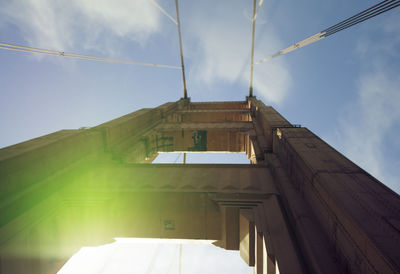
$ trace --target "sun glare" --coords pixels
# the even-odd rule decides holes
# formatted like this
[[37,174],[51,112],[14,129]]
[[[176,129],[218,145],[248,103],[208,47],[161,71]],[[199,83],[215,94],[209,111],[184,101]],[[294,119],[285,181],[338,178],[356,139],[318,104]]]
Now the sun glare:
[[[238,251],[228,251],[212,245],[212,240],[155,239],[143,238],[115,238],[115,242],[97,247],[82,247],[63,267],[58,273],[63,274],[117,274],[140,273],[140,274],[161,273],[165,274],[172,273],[188,274],[193,273],[252,273],[253,271],[241,258]],[[249,164],[249,161],[245,153],[186,153],[186,163],[243,164]],[[184,153],[160,153],[153,163],[174,163],[179,164],[184,162]]]

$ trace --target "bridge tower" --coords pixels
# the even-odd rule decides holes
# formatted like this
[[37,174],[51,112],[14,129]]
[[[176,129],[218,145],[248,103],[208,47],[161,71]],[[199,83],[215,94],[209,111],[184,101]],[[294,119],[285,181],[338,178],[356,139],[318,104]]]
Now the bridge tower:
[[[291,124],[273,108],[265,105],[253,96],[241,102],[208,102],[196,103],[183,99],[151,109],[142,109],[122,117],[89,129],[63,130],[0,150],[0,273],[55,273],[81,246],[108,244],[115,237],[141,237],[215,240],[214,245],[231,250],[239,250],[243,259],[259,273],[400,273],[400,200],[399,196],[331,147],[308,129]],[[252,163],[238,165],[150,164],[159,152],[175,152],[245,152]]]

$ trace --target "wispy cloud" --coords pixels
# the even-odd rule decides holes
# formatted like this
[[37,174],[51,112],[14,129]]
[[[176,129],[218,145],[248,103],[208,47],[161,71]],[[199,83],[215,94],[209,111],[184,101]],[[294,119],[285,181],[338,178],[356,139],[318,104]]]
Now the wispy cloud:
[[[0,12],[0,23],[14,24],[18,28],[29,45],[39,47],[67,51],[94,50],[113,56],[120,46],[119,38],[132,40],[143,46],[149,39],[152,34],[160,33],[163,26],[160,19],[163,15],[149,0],[69,0],[16,0],[4,2]],[[251,21],[249,16],[245,16],[243,8],[249,8],[248,2],[244,5],[241,1],[224,1],[215,3],[196,2],[190,3],[190,8],[184,10],[193,14],[182,13],[184,36],[184,46],[185,57],[192,57],[188,68],[192,79],[202,84],[212,85],[223,82],[237,84],[244,89],[248,89],[251,31]],[[256,66],[254,73],[254,86],[255,94],[268,103],[281,103],[285,97],[291,85],[291,78],[286,64],[281,58],[268,63]],[[275,51],[281,46],[278,37],[274,32],[272,25],[263,24],[256,27],[265,29],[263,35],[256,38],[255,59],[260,58],[266,54]],[[261,22],[266,19],[259,15],[258,21]],[[185,7],[183,1],[180,7]]]
[[386,167],[391,160],[385,157],[384,148],[387,138],[391,133],[391,128],[400,123],[400,107],[399,109],[400,95],[399,91],[400,83],[400,76],[391,76],[382,71],[377,71],[374,73],[363,75],[360,79],[360,84],[358,94],[360,100],[359,105],[352,109],[347,111],[346,117],[343,117],[340,123],[341,127],[340,139],[344,142],[341,145],[345,153],[354,161],[366,169],[373,175],[394,187],[393,179]]
[[116,0],[112,1],[104,0],[84,0],[86,1],[74,0],[69,1],[63,0],[54,1],[52,0],[16,0],[14,1],[3,1],[0,13],[1,21],[18,26],[24,38],[32,45],[39,47],[44,47],[59,50],[67,50],[72,48],[79,43],[79,47],[94,48],[100,50],[106,49],[106,46],[99,42],[102,32],[108,32],[109,35],[131,39],[140,43],[144,43],[152,33],[157,32],[160,28],[160,13],[148,0]]
[[399,51],[400,45],[400,27],[392,27],[400,24],[396,18],[389,17],[383,24],[378,31],[380,38],[378,42],[371,38],[362,38],[356,49],[361,61],[362,73],[358,80],[357,102],[350,105],[338,122],[341,130],[337,130],[336,140],[332,142],[351,159],[394,190],[400,193],[400,187],[398,183],[398,176],[399,160],[389,155],[389,152],[400,151],[400,143],[387,141],[393,139],[393,128],[400,126],[400,77],[395,67],[400,57]]
[[[198,12],[200,7],[195,9],[197,13],[193,15],[185,35],[192,40],[191,46],[196,48],[195,53],[195,57],[192,61],[192,66],[191,75],[194,80],[211,85],[223,81],[230,83],[236,83],[244,88],[248,88],[249,84],[249,69],[251,38],[251,20],[243,15],[242,6],[234,1],[227,2],[223,1],[210,4],[211,9]],[[282,59],[278,59],[270,63],[256,66],[254,74],[254,84],[255,94],[270,103],[281,103],[288,91],[291,84],[291,79],[288,67]],[[256,36],[255,58],[260,57],[279,48],[280,44],[278,37],[274,32],[272,26],[266,24],[255,27],[262,28],[264,32],[262,36]],[[264,38],[268,36],[268,40]],[[227,9],[229,5],[229,12]]]

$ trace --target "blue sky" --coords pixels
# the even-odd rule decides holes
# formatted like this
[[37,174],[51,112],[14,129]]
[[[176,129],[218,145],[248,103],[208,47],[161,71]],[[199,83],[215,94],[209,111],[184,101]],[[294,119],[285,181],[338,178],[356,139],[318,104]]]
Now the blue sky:
[[[291,53],[255,67],[255,95],[266,104],[273,106],[289,120],[307,127],[383,182],[399,193],[400,142],[397,136],[400,129],[400,75],[400,8],[384,14]],[[154,107],[168,101],[175,101],[183,96],[180,70],[176,70],[61,58],[0,50],[0,73],[1,89],[0,112],[0,148],[62,129],[96,125],[144,107]],[[147,0],[87,0],[83,1],[47,0],[0,0],[0,41],[93,55],[172,65],[180,65],[176,25]],[[249,62],[250,57],[251,1],[237,0],[216,1],[181,1],[180,6],[183,37],[183,47],[187,72],[188,93],[192,101],[243,100],[248,92]],[[301,1],[266,0],[258,14],[256,29],[255,61],[265,57],[373,5],[376,1],[315,0]],[[171,15],[175,15],[174,0],[159,0],[159,4]]]
[[[400,138],[400,9],[398,8],[303,48],[255,67],[254,94],[266,104],[273,106],[290,121],[307,127],[353,161],[396,191],[400,193]],[[61,58],[0,50],[0,148],[59,130],[96,125],[144,107],[154,107],[169,101],[175,101],[183,96],[181,72],[177,70]],[[148,0],[12,0],[0,0],[0,41],[5,42],[85,54],[180,66],[176,26]],[[202,1],[180,1],[180,8],[188,93],[193,101],[243,100],[248,93],[251,28],[251,1],[238,0]],[[256,61],[324,29],[378,2],[367,0],[323,0],[289,1],[265,0],[257,18],[255,46]],[[174,0],[157,0],[168,13],[175,15]]]

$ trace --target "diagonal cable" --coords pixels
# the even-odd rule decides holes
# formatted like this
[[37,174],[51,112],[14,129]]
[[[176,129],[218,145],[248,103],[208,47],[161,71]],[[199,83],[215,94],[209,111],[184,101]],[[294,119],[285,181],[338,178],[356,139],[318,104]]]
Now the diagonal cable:
[[178,160],[182,154],[180,152],[176,158],[173,163],[175,163],[173,164],[177,163]]
[[360,14],[358,17],[351,20],[347,22],[342,22],[338,24],[323,31],[324,32],[326,32],[325,37],[326,37],[340,31],[371,18],[390,10],[400,5],[400,1],[396,1],[392,0],[390,1],[383,1],[380,6],[376,5],[377,7],[364,14]]
[[253,19],[251,19],[255,21],[259,10],[261,7],[264,1],[265,0],[260,0],[258,4],[256,10],[254,15],[253,13]]
[[380,8],[393,3],[396,0],[385,0],[367,9],[352,16],[347,19],[340,22],[324,30],[323,32],[329,32],[335,29],[336,28],[340,28],[340,27],[353,22],[362,16],[370,14]]
[[0,49],[10,50],[22,52],[36,53],[41,54],[57,56],[80,59],[109,62],[118,63],[138,65],[165,68],[177,69],[181,69],[181,67],[177,66],[158,64],[148,63],[144,62],[140,62],[129,60],[111,58],[86,55],[60,51],[44,49],[26,46],[17,45],[6,43],[0,42]]
[[155,0],[151,0],[151,3],[155,6],[165,15],[173,22],[177,25],[178,23],[175,19],[162,8]]
[[270,60],[274,58],[290,52],[302,47],[320,40],[331,35],[355,25],[383,13],[388,11],[400,5],[400,0],[385,0],[347,19],[342,21],[337,24],[330,27],[307,38],[288,47],[258,61],[256,64],[259,64]]

